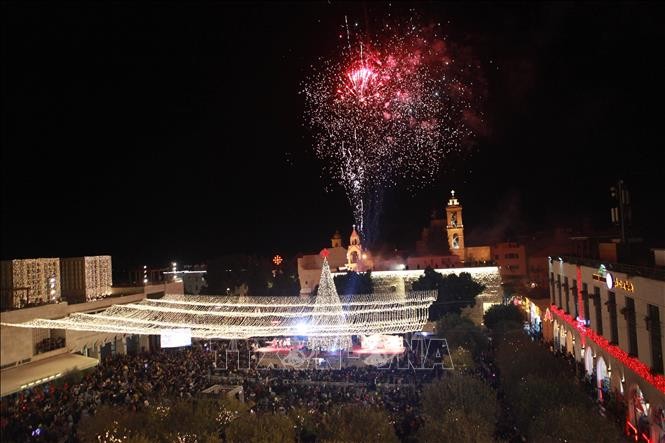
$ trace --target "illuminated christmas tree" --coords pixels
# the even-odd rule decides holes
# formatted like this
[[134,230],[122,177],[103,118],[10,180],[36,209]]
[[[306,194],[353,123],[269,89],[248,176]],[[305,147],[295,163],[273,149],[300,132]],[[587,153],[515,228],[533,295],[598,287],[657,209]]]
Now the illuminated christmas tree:
[[315,350],[334,351],[345,349],[350,349],[352,345],[351,337],[348,333],[348,328],[344,311],[332,277],[327,259],[328,252],[325,248],[321,253],[323,257],[323,263],[321,276],[313,310],[312,321],[311,328],[324,335],[312,336],[308,338],[308,347]]

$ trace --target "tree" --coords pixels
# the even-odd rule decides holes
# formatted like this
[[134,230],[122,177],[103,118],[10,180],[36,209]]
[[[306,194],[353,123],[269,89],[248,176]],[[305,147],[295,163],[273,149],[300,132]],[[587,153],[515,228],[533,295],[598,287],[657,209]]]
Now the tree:
[[417,432],[417,441],[425,443],[446,443],[450,442],[461,443],[466,443],[489,442],[494,441],[494,423],[488,420],[481,411],[476,411],[470,414],[467,414],[451,408],[443,417],[441,421],[435,421],[426,416],[424,423]]
[[301,443],[317,442],[317,437],[320,432],[320,422],[316,416],[303,407],[299,407],[289,411],[288,416],[294,424],[298,438],[297,441]]
[[463,308],[475,306],[475,297],[485,289],[486,286],[474,280],[468,272],[461,272],[459,275],[451,274],[444,277],[441,273],[434,271],[431,267],[427,267],[417,281],[412,284],[413,290],[438,290],[437,299],[430,308],[429,316],[430,320],[435,321],[439,319],[444,315],[448,313],[460,313]]
[[[121,441],[127,438],[136,438],[147,435],[152,427],[150,423],[146,423],[144,428],[143,423],[147,414],[140,412],[129,414],[125,408],[121,408],[102,405],[97,408],[95,414],[85,418],[78,424],[77,431],[78,438],[83,442],[98,442],[98,436],[105,436],[108,441]],[[142,429],[146,431],[145,433],[141,432]]]
[[502,296],[504,303],[506,303],[511,300],[513,296],[517,291],[518,283],[514,281],[508,281],[501,284]]
[[496,359],[506,403],[512,412],[518,428],[525,434],[529,441],[557,442],[562,441],[619,441],[617,432],[609,422],[598,415],[596,406],[579,384],[575,383],[570,366],[538,344],[528,339],[522,331],[516,330],[501,337],[496,353]]
[[575,404],[564,407],[555,407],[533,417],[530,421],[527,433],[531,441],[583,443],[592,441],[602,443],[618,442],[624,440],[619,429],[598,413],[596,408],[590,408],[584,405]]
[[558,378],[563,373],[569,371],[567,364],[553,355],[546,349],[529,339],[522,331],[518,330],[504,336],[499,340],[495,356],[495,361],[500,372],[501,382],[505,389],[509,389],[514,386],[518,388],[526,376],[538,376],[546,378]]
[[504,330],[517,329],[521,329],[526,318],[526,315],[522,309],[513,304],[504,305],[498,304],[489,308],[484,314],[483,319],[485,326],[491,330],[495,330],[503,327]]
[[288,416],[270,413],[249,413],[241,416],[231,422],[226,430],[226,437],[228,442],[257,443],[290,443],[295,441],[295,433],[294,424]]
[[373,293],[374,289],[370,271],[363,273],[357,273],[353,271],[347,271],[346,274],[335,276],[334,279],[335,284],[338,294],[343,295],[349,295],[368,294]]
[[467,349],[461,346],[453,350],[452,350],[450,355],[454,365],[455,369],[460,370],[464,370],[473,368],[476,366],[475,362],[473,358],[473,354]]
[[83,419],[78,427],[78,436],[82,442],[99,442],[98,436],[105,436],[107,441],[134,441],[138,442],[151,441],[162,442],[181,441],[185,442],[194,441],[205,443],[219,441],[219,433],[229,421],[227,418],[233,419],[244,410],[245,406],[234,400],[225,399],[221,401],[205,398],[179,400],[172,403],[155,404],[135,412],[123,407],[100,406],[94,415]]
[[449,313],[442,317],[437,323],[437,335],[442,338],[446,339],[451,350],[461,347],[471,352],[475,356],[487,348],[487,338],[480,328],[474,324],[471,320],[454,313]]
[[203,439],[211,435],[216,435],[219,431],[220,426],[217,420],[218,415],[224,407],[215,400],[206,398],[198,398],[200,399],[178,401],[169,407],[166,415],[161,418],[158,428],[167,435],[174,436],[180,433],[185,434],[195,434]]
[[282,269],[273,270],[273,276],[269,280],[269,284],[268,295],[273,296],[298,296],[300,291],[299,281],[295,275],[289,273]]
[[483,414],[493,425],[498,413],[498,406],[495,392],[483,381],[471,376],[455,374],[439,381],[432,383],[425,388],[422,399],[423,413],[436,420],[440,420],[450,410],[458,410],[466,414],[470,414],[481,410]]
[[455,375],[426,386],[423,394],[422,401],[425,423],[418,434],[418,440],[430,442],[449,441],[473,442],[478,441],[491,441],[498,416],[499,408],[495,392],[484,382],[471,376]]
[[506,399],[514,414],[517,425],[530,441],[561,442],[559,441],[579,442],[591,441],[598,442],[610,442],[620,441],[620,435],[614,424],[599,415],[597,407],[581,389],[574,383],[570,379],[526,375],[523,382],[518,386],[504,386],[506,393]]
[[399,441],[389,417],[383,409],[369,408],[357,405],[345,405],[336,410],[324,420],[322,428],[322,441],[328,442],[389,443]]

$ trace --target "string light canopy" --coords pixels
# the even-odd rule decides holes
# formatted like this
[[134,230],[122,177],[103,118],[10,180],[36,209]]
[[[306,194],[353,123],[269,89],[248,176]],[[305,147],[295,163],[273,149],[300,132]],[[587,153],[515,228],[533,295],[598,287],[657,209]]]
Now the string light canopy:
[[144,300],[138,303],[114,305],[102,312],[95,314],[75,313],[61,319],[36,319],[22,323],[1,323],[5,326],[28,328],[44,328],[113,333],[155,335],[169,332],[173,329],[190,329],[193,337],[207,339],[241,339],[284,336],[307,336],[311,348],[318,347],[341,349],[350,345],[352,335],[393,334],[421,331],[427,319],[429,307],[436,298],[436,291],[414,291],[403,294],[366,294],[340,297],[336,292],[328,264],[325,258],[318,294],[311,299],[296,297],[198,296],[169,294],[161,299]]

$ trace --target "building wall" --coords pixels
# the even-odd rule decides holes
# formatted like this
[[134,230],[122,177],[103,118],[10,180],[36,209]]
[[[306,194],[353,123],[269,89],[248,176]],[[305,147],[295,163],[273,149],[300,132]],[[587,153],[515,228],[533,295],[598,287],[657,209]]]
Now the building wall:
[[298,272],[299,277],[301,290],[300,291],[300,296],[307,296],[311,295],[314,289],[319,283],[321,273],[321,269],[303,269]]
[[467,246],[465,249],[465,264],[470,265],[476,263],[484,263],[493,261],[492,260],[491,246]]
[[536,283],[536,285],[543,288],[547,288],[549,283],[549,275],[548,258],[544,256],[528,256],[527,261],[527,271],[530,282]]
[[409,270],[423,270],[428,267],[431,267],[435,269],[440,268],[446,268],[460,266],[460,261],[458,255],[426,255],[424,256],[411,256],[407,258],[406,263]]
[[[39,330],[34,329],[10,327],[2,325],[0,328],[1,349],[0,354],[0,366],[4,367],[6,365],[31,359],[33,361],[43,358],[47,354],[35,354],[34,343],[34,339]],[[20,323],[38,318],[53,319],[65,317],[69,312],[69,307],[67,303],[60,303],[58,304],[48,304],[36,307],[30,308],[19,309],[0,313],[0,322],[5,323]]]
[[525,277],[527,274],[527,263],[525,246],[520,244],[509,242],[504,243],[499,243],[492,248],[492,254],[501,274],[503,278],[510,277],[514,278]]
[[665,249],[652,249],[652,250],[654,254],[654,262],[655,266],[661,267],[665,267]]
[[92,300],[105,297],[111,294],[112,282],[112,263],[111,256],[106,255],[104,256],[88,256],[84,257],[85,267],[86,293],[86,301]]
[[71,303],[78,303],[105,297],[112,293],[112,265],[111,256],[88,256],[84,257],[60,258],[63,297]]
[[[1,325],[0,330],[0,366],[12,365],[40,360],[64,352],[81,352],[85,347],[93,351],[91,356],[98,357],[99,348],[106,342],[116,341],[116,349],[123,349],[125,337],[121,334],[100,333],[89,331],[65,331],[65,347],[54,351],[36,354],[34,344],[36,335],[43,334],[45,330],[13,327]],[[118,296],[85,303],[71,304],[66,303],[48,304],[32,308],[19,309],[0,313],[0,323],[20,323],[39,318],[48,319],[58,319],[73,313],[93,313],[104,310],[114,304],[124,304],[138,302],[150,296],[163,293],[168,294],[183,294],[183,282],[172,282],[165,284],[149,285],[138,288],[129,288],[130,295]],[[133,289],[142,289],[138,293]]]
[[[311,294],[315,287],[319,282],[323,263],[323,259],[320,254],[309,254],[298,258],[297,262],[298,266],[298,275],[301,289],[300,294],[304,296]],[[347,262],[347,249],[343,247],[328,248],[328,262],[332,272],[336,272],[338,268],[346,266]]]
[[[61,296],[60,266],[58,258],[37,258],[35,259],[22,259],[3,261],[2,268],[2,283],[4,300],[13,308],[17,308],[26,303],[45,303],[51,300],[58,300]],[[55,279],[53,287],[49,284],[51,276]]]
[[[661,358],[665,359],[665,281],[638,276],[610,270],[614,278],[630,284],[623,287],[608,288],[606,281],[600,278],[599,268],[588,265],[580,266],[581,283],[577,281],[577,265],[555,259],[549,263],[550,279],[550,297],[553,304],[566,311],[565,293],[568,292],[570,299],[568,310],[571,316],[585,316],[583,306],[575,310],[573,303],[577,303],[578,297],[573,285],[583,289],[585,283],[589,296],[589,310],[588,327],[608,341],[612,341],[609,298],[612,292],[616,296],[617,346],[629,354],[629,328],[627,318],[621,313],[621,309],[626,306],[626,298],[631,297],[635,303],[635,315],[637,342],[637,353],[636,358],[649,367],[653,366],[651,342],[645,319],[648,311],[648,305],[656,306],[659,310],[660,324]],[[637,386],[654,405],[659,401],[665,406],[665,395],[632,370],[613,357],[607,350],[590,340],[584,340],[577,328],[569,325],[555,314],[553,336],[557,337],[557,332],[570,338],[575,358],[583,362],[582,343],[593,349],[594,366],[601,356],[613,373],[611,379],[613,389],[626,394],[631,386]],[[559,276],[562,282],[568,277],[568,286],[558,284]],[[602,332],[600,332],[598,310],[602,321]],[[561,289],[561,301],[559,301],[559,289]],[[599,296],[595,298],[596,288]],[[572,352],[569,346],[566,351]]]
[[12,263],[10,260],[4,260],[0,262],[0,309],[8,309],[14,305],[14,299]]
[[[663,334],[665,322],[665,281],[656,280],[637,276],[633,277],[621,272],[610,271],[615,279],[631,282],[633,287],[633,293],[617,287],[610,290],[605,281],[594,280],[593,275],[598,273],[598,269],[586,266],[580,266],[582,280],[582,284],[586,283],[589,294],[594,294],[594,288],[598,288],[600,292],[600,302],[604,337],[611,341],[610,311],[607,304],[611,291],[615,294],[616,302],[618,333],[618,346],[628,353],[629,347],[628,322],[620,312],[622,308],[626,306],[626,297],[634,299],[637,337],[638,358],[650,367],[652,364],[652,359],[649,334],[646,328],[647,304],[659,307],[661,323],[661,355],[665,356],[665,338]],[[573,293],[572,288],[573,280],[577,280],[576,271],[576,265],[569,263],[553,260],[551,267],[555,281],[558,275],[567,276],[569,280],[569,294],[571,302],[570,314],[576,312],[572,305],[573,297],[577,303],[577,295]],[[594,303],[590,297],[590,327],[597,332],[598,320]],[[564,296],[564,306],[559,306],[565,309],[565,293]]]
[[431,219],[429,227],[423,228],[420,239],[416,243],[416,254],[421,256],[432,255],[439,255],[447,253],[449,249],[449,247],[446,230],[446,219]]
[[60,262],[61,271],[62,291],[63,299],[70,303],[80,303],[86,301],[85,274],[85,264],[84,257],[73,257],[69,258],[62,258]]

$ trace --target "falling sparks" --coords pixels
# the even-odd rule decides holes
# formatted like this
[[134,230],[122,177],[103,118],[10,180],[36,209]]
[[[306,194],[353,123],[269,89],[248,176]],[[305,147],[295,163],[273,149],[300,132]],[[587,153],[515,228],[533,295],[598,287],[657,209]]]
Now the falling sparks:
[[438,174],[440,166],[447,154],[460,148],[463,141],[474,132],[467,122],[469,116],[475,116],[473,104],[477,98],[473,96],[466,63],[456,62],[447,40],[436,36],[441,27],[419,27],[411,20],[404,26],[381,26],[377,35],[352,36],[345,16],[346,41],[340,40],[340,53],[313,66],[302,90],[306,101],[305,118],[315,135],[315,154],[323,161],[326,174],[343,186],[354,210],[354,218],[366,237],[366,223],[372,216],[368,211],[374,194],[385,188],[402,183],[412,189],[429,182]]

